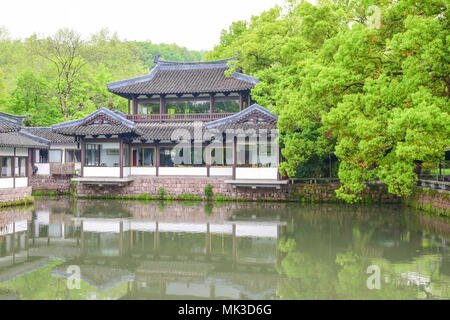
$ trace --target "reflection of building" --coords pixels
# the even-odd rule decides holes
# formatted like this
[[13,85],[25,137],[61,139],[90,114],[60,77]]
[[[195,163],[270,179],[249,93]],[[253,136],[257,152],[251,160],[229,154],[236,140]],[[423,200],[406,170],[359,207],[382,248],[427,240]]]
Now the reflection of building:
[[[94,207],[105,215],[108,202],[96,201],[79,201],[75,215],[65,214],[56,200],[53,207],[44,208],[38,204],[31,220],[31,213],[26,218],[15,223],[15,250],[11,251],[10,225],[3,229],[5,234],[0,236],[0,241],[8,235],[2,260],[16,260],[0,268],[0,280],[4,271],[4,280],[38,269],[53,259],[66,260],[52,270],[52,277],[69,277],[68,266],[75,265],[80,267],[82,281],[102,291],[125,283],[129,293],[124,298],[154,297],[175,298],[185,297],[198,298],[226,298],[230,299],[274,297],[278,276],[275,270],[279,255],[277,245],[285,223],[278,220],[236,220],[232,215],[234,203],[213,210],[209,216],[197,207],[185,207],[179,204],[170,204],[167,209],[161,209],[159,203],[145,204],[132,203],[127,212],[118,208],[123,217],[97,216],[93,215]],[[188,213],[186,217],[177,215],[184,207]]]

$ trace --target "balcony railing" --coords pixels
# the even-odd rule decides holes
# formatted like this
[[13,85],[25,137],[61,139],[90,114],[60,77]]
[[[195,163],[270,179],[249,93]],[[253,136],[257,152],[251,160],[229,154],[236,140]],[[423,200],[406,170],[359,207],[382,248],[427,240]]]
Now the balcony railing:
[[227,117],[232,115],[235,113],[187,113],[185,114],[153,114],[131,115],[127,115],[127,119],[136,122],[147,122],[168,121],[210,121],[219,119]]

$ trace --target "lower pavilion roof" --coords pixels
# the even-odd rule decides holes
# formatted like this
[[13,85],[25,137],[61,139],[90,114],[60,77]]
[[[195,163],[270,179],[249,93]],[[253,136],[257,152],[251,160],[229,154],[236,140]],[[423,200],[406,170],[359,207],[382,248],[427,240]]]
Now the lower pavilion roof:
[[120,112],[109,110],[105,108],[101,108],[84,118],[54,125],[50,128],[32,128],[26,129],[30,132],[54,143],[71,143],[75,142],[75,137],[80,136],[89,137],[126,135],[135,140],[141,140],[142,142],[155,141],[171,141],[194,140],[196,141],[209,140],[221,133],[234,133],[227,130],[236,130],[236,134],[241,134],[243,129],[245,134],[253,134],[245,130],[253,130],[257,134],[269,130],[276,129],[277,116],[261,106],[255,104],[239,112],[223,118],[213,121],[164,121],[134,122],[126,118],[126,115]]

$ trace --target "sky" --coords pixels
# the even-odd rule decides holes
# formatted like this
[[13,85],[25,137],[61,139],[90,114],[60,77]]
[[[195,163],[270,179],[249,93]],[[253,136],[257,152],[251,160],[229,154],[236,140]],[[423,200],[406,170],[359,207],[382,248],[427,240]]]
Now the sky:
[[214,45],[218,44],[221,30],[229,27],[232,22],[240,20],[250,20],[252,15],[256,15],[278,4],[283,4],[285,0],[74,0],[1,0],[0,13],[0,26],[6,28],[12,38],[25,38],[34,33],[45,36],[54,34],[59,28],[67,27],[75,30],[85,37],[97,32],[103,28],[107,28],[113,32],[117,32],[120,38],[128,40],[150,41],[154,43],[175,43],[193,50],[211,50]]

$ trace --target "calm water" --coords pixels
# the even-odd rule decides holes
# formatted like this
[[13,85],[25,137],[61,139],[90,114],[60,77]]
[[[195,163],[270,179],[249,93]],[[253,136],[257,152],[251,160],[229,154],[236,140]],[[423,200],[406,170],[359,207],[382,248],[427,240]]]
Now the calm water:
[[311,205],[268,203],[230,203],[207,205],[200,203],[178,203],[102,201],[76,201],[64,198],[56,200],[39,200],[33,208],[0,211],[0,299],[448,299],[450,295],[450,221],[431,217],[422,212],[395,206],[375,207],[355,207],[340,205]]

